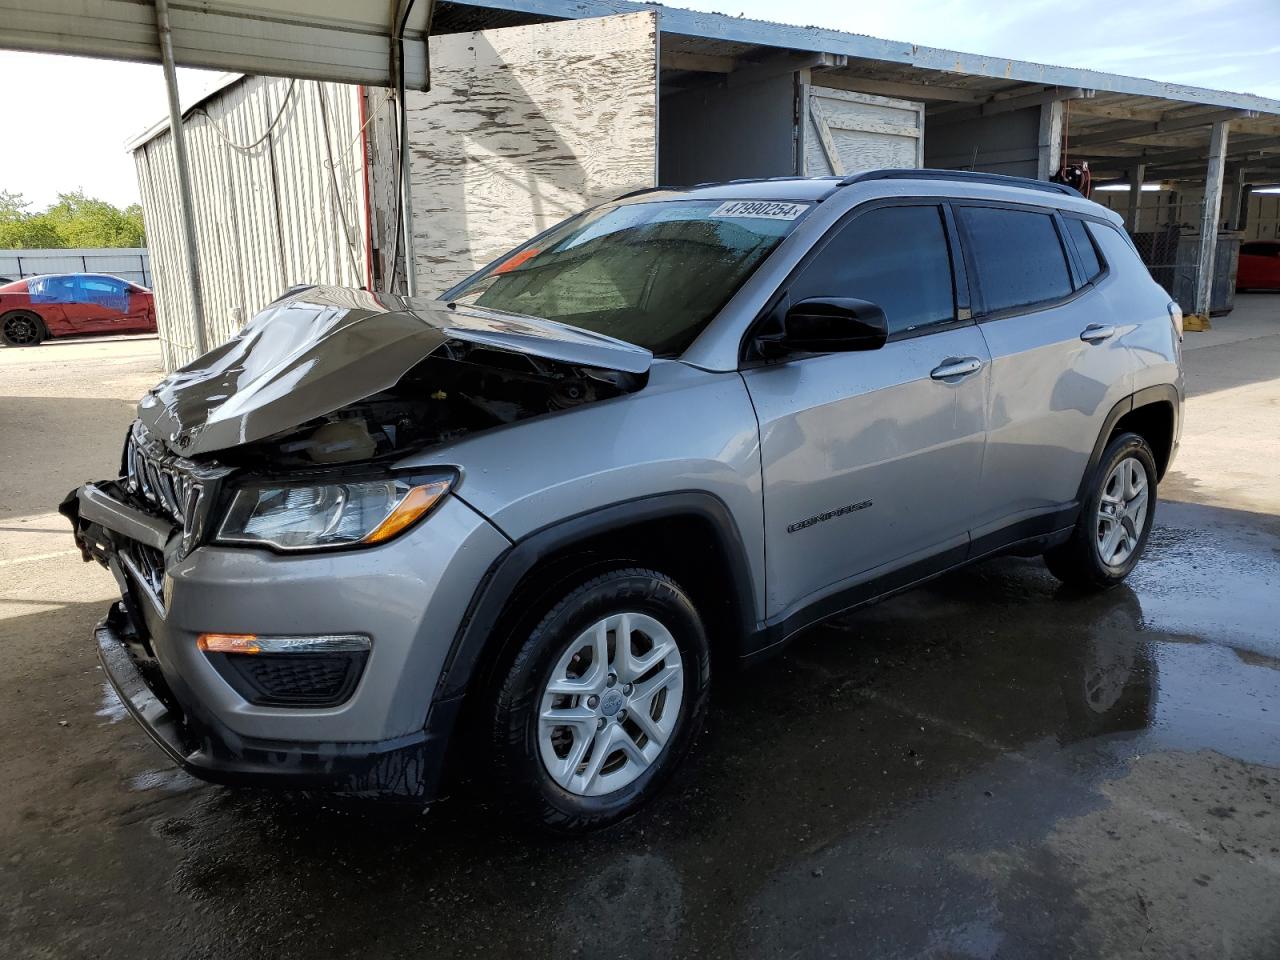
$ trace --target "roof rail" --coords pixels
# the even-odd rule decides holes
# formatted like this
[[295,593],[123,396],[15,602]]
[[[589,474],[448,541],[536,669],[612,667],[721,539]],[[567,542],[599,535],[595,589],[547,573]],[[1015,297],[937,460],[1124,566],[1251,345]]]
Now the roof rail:
[[981,172],[944,169],[919,168],[915,169],[887,169],[868,171],[847,176],[840,181],[840,187],[867,181],[908,179],[935,180],[945,180],[1022,188],[1083,198],[1079,191],[1068,185],[1028,178]]

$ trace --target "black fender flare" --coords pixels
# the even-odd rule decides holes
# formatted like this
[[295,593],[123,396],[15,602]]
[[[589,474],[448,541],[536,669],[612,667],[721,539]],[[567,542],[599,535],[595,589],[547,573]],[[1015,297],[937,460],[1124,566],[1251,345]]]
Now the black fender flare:
[[495,560],[475,590],[446,657],[434,692],[433,703],[458,699],[466,693],[512,595],[525,577],[552,554],[610,531],[672,517],[691,516],[706,522],[728,563],[734,601],[744,640],[756,631],[756,597],[747,550],[731,511],[719,497],[705,491],[689,490],[652,495],[597,508],[554,523],[521,538]]
[[1182,398],[1174,384],[1157,384],[1137,391],[1115,404],[1105,419],[1080,482],[1076,499],[1077,504],[1083,504],[1085,497],[1109,440],[1117,424],[1125,415],[1143,407],[1160,403],[1168,403],[1172,409],[1174,420],[1174,436],[1176,440],[1181,414]]

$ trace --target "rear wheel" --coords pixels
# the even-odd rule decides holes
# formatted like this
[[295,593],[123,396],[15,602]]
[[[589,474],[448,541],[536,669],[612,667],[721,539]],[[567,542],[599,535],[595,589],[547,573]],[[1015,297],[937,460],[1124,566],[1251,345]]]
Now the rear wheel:
[[29,311],[17,310],[4,314],[0,319],[0,341],[8,347],[36,346],[47,337],[47,331],[41,318],[36,314]]
[[627,568],[595,577],[567,593],[541,620],[522,645],[495,699],[492,728],[497,771],[504,795],[537,824],[557,832],[572,833],[603,827],[631,814],[655,794],[691,746],[706,709],[710,673],[707,637],[695,607],[678,583],[654,570]]
[[1070,541],[1045,553],[1045,561],[1051,573],[1064,582],[1085,589],[1105,589],[1123,581],[1141,558],[1153,520],[1156,501],[1157,475],[1153,453],[1145,440],[1135,433],[1123,433],[1114,438],[1105,450]]

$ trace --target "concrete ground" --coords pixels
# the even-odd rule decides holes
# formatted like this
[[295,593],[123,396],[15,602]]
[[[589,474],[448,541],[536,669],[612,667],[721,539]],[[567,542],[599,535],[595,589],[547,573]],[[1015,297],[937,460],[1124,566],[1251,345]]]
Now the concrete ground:
[[445,801],[424,814],[233,791],[199,784],[171,768],[106,690],[88,634],[115,591],[105,571],[79,562],[54,504],[72,485],[113,471],[133,401],[159,374],[155,340],[65,343],[0,354],[0,699],[0,958],[499,957],[1280,957],[1280,334],[1280,297],[1252,295],[1212,333],[1187,335],[1189,405],[1182,452],[1166,484],[1147,556],[1126,585],[1098,598],[1064,596],[1036,560],[996,560],[809,633],[770,666],[719,680],[707,731],[672,789],[628,825],[586,840],[556,842],[515,832],[470,801]]

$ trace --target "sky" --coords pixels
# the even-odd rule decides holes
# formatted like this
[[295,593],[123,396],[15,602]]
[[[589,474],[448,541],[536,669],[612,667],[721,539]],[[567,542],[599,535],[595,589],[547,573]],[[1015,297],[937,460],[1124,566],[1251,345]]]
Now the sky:
[[[792,0],[781,10],[775,0],[674,0],[671,5],[799,24],[808,24],[960,51],[1104,71],[1280,98],[1280,0],[1074,0],[904,0],[859,4],[843,0]],[[78,189],[121,206],[138,200],[134,164],[123,144],[166,114],[166,100],[159,66],[0,51],[0,90],[6,91],[6,149],[0,151],[0,190],[22,193],[37,210],[56,200],[56,194]],[[184,98],[205,89],[214,75],[185,70],[179,72]],[[20,119],[24,137],[18,142],[13,124]]]

